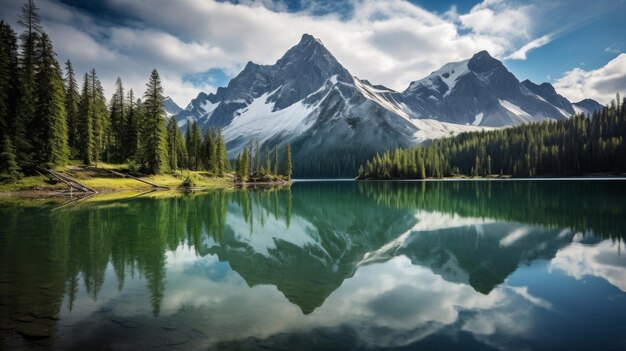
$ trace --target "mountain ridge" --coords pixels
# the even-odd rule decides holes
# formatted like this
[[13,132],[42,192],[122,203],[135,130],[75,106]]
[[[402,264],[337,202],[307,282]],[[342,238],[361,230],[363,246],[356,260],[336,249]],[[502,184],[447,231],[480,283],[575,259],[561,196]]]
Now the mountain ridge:
[[360,159],[391,148],[412,146],[429,139],[454,135],[459,133],[567,117],[577,111],[586,113],[595,108],[592,99],[577,107],[557,93],[549,83],[537,85],[529,81],[520,82],[502,63],[483,50],[466,60],[449,63],[422,79],[411,82],[407,89],[401,92],[357,78],[341,65],[320,40],[308,34],[304,34],[298,44],[292,47],[272,65],[260,65],[249,61],[243,70],[225,86],[210,94],[200,93],[176,117],[181,128],[190,121],[197,120],[202,129],[222,128],[229,151],[229,157],[234,157],[253,141],[258,141],[263,148],[283,147],[287,143],[294,145],[294,175],[346,176],[354,174]]

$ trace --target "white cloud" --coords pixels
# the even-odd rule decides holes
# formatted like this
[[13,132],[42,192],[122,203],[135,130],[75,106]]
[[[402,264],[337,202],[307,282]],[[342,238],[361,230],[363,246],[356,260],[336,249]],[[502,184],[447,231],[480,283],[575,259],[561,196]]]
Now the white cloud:
[[460,21],[464,27],[468,28],[477,33],[497,36],[505,38],[527,38],[530,33],[532,22],[532,16],[533,6],[524,4],[522,5],[508,3],[500,0],[486,0],[472,8],[468,14],[459,16]]
[[550,267],[562,271],[578,280],[581,280],[588,276],[594,276],[602,279],[624,292],[626,292],[626,262],[620,256],[618,246],[623,249],[624,243],[620,241],[615,241],[606,240],[592,246],[579,243],[574,243],[558,251],[555,257],[550,263]]
[[[355,75],[397,90],[404,90],[411,81],[420,79],[447,62],[465,59],[482,50],[488,50],[493,56],[524,59],[529,51],[549,42],[545,33],[556,33],[554,28],[545,29],[545,16],[554,16],[556,4],[538,6],[537,2],[485,0],[463,15],[454,7],[442,14],[433,13],[404,0],[353,0],[345,6],[352,8],[348,13],[338,14],[328,5],[313,1],[298,12],[288,12],[284,2],[277,0],[249,0],[238,5],[210,0],[106,0],[103,6],[128,16],[111,23],[52,0],[38,0],[45,26],[50,33],[61,61],[70,58],[79,72],[95,67],[103,81],[108,96],[111,92],[116,77],[121,76],[127,88],[133,88],[141,95],[151,68],[157,68],[163,77],[165,92],[181,105],[185,104],[201,90],[209,92],[215,89],[209,84],[186,83],[182,77],[204,73],[211,69],[219,69],[231,76],[236,75],[248,61],[271,65],[290,47],[296,44],[304,32],[320,38],[341,63]],[[19,9],[15,1],[0,0],[3,10],[1,17],[14,21]],[[567,22],[559,21],[561,27],[568,28]]]
[[618,54],[623,52],[624,51],[624,47],[623,43],[619,42],[618,43],[614,43],[604,49],[605,52]]
[[597,69],[588,71],[581,68],[575,68],[567,72],[560,78],[555,81],[554,85],[558,92],[572,101],[578,101],[587,98],[592,98],[604,104],[608,103],[615,95],[617,91],[623,96],[626,92],[626,54],[620,54],[604,66]]
[[527,58],[527,54],[531,51],[535,49],[543,46],[551,41],[552,39],[550,35],[545,35],[531,41],[524,45],[519,49],[512,53],[506,57],[507,59],[524,60]]

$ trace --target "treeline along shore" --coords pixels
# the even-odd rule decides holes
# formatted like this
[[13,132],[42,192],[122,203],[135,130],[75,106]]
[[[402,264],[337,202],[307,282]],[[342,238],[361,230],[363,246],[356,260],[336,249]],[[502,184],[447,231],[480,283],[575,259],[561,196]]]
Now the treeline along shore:
[[174,116],[167,118],[164,106],[165,99],[159,74],[155,68],[150,74],[143,96],[137,97],[132,89],[125,91],[121,77],[117,79],[114,92],[108,102],[95,68],[85,73],[80,85],[70,59],[60,68],[51,40],[44,30],[34,0],[26,0],[18,23],[21,30],[19,36],[5,21],[0,21],[0,193],[10,194],[22,191],[59,191],[68,187],[77,191],[109,191],[148,186],[154,188],[210,188],[252,183],[289,183],[292,170],[290,146],[262,150],[258,142],[249,144],[235,160],[229,160],[224,139],[219,129],[202,132],[196,123],[187,123],[184,136]]

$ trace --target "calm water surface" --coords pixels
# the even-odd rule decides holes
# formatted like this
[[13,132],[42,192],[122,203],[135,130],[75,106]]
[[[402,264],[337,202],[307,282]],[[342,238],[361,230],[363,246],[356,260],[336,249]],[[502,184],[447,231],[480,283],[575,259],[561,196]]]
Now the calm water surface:
[[626,181],[495,181],[491,182],[416,182],[394,183],[317,182],[295,183],[290,190],[225,191],[166,198],[139,197],[120,201],[84,202],[67,207],[0,204],[0,349],[42,349],[289,350],[465,349],[478,350],[626,350]]

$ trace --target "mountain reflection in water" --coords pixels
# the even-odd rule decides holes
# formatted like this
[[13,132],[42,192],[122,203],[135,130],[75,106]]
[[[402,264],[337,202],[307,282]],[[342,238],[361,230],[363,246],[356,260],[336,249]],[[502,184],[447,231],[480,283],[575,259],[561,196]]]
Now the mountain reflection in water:
[[26,205],[0,205],[0,341],[11,348],[77,349],[101,346],[107,349],[141,348],[204,349],[385,349],[389,348],[484,349],[620,349],[626,342],[621,325],[626,306],[626,260],[622,254],[626,223],[626,183],[617,181],[487,181],[483,182],[351,182],[295,183],[290,189],[225,191],[161,198],[140,197],[128,200],[84,203],[56,210]]

